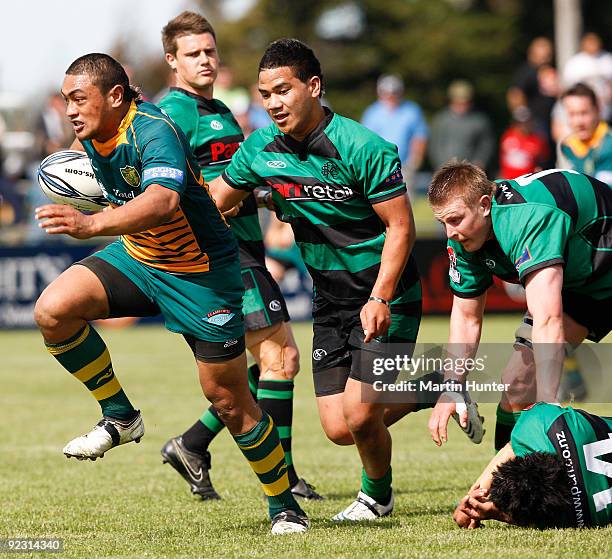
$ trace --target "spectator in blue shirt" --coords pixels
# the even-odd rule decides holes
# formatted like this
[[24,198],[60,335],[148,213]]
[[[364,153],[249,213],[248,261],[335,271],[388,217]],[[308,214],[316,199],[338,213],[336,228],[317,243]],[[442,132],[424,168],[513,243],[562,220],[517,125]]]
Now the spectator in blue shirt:
[[416,103],[403,99],[404,85],[402,78],[396,75],[383,75],[378,79],[377,86],[378,100],[368,107],[365,111],[362,118],[362,124],[389,141],[397,145],[402,166],[404,177],[409,189],[412,185],[414,173],[420,168],[426,152],[428,135],[428,129],[420,107]]

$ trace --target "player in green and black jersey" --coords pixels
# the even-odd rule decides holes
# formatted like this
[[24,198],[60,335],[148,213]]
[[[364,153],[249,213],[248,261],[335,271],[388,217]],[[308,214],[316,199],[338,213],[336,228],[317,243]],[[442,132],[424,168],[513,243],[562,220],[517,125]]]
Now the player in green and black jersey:
[[[299,478],[294,467],[292,453],[293,379],[299,368],[299,355],[289,323],[289,316],[282,293],[265,266],[265,255],[255,196],[248,196],[237,215],[230,219],[231,227],[239,243],[242,279],[246,289],[243,305],[246,334],[246,345],[256,362],[249,370],[249,382],[254,396],[265,411],[269,413],[278,429],[288,465],[288,478],[294,495],[310,499],[321,498],[305,480]],[[212,97],[219,61],[214,30],[205,18],[193,12],[184,12],[169,22],[161,33],[167,60],[175,74],[175,85],[158,104],[185,133],[207,182],[221,174],[244,139],[242,131],[229,109],[220,101]],[[212,406],[181,436],[170,439],[162,449],[162,455],[190,484],[193,492],[205,499],[219,498],[209,479],[210,457],[208,446],[225,425]]]
[[511,440],[495,457],[459,504],[454,514],[455,521],[463,528],[476,528],[482,520],[493,519],[521,526],[542,528],[559,527],[591,527],[609,525],[612,521],[612,466],[607,458],[612,452],[612,418],[592,415],[582,410],[543,403],[538,403],[522,414],[512,433]]
[[77,58],[68,69],[61,89],[77,139],[72,147],[85,149],[92,162],[93,171],[113,209],[86,216],[68,205],[47,205],[36,209],[36,216],[48,234],[66,234],[81,239],[97,236],[121,235],[120,239],[65,271],[47,287],[37,302],[35,316],[50,354],[91,392],[102,408],[103,418],[90,432],[69,442],[64,449],[65,456],[95,460],[117,445],[140,440],[145,431],[140,412],[134,409],[115,376],[108,349],[89,321],[112,316],[144,316],[162,314],[167,328],[183,335],[194,353],[203,392],[215,406],[267,494],[273,533],[305,532],[309,524],[291,492],[284,453],[271,417],[260,409],[248,390],[242,316],[242,286],[236,241],[209,194],[199,168],[182,131],[154,105],[140,101],[120,64],[108,55],[95,53]]
[[[436,173],[430,186],[429,199],[436,216],[445,226],[448,242],[450,284],[454,295],[449,342],[467,344],[475,351],[479,342],[486,292],[495,276],[509,282],[520,282],[525,286],[529,314],[518,329],[514,353],[503,375],[510,388],[503,397],[498,412],[496,447],[500,448],[508,441],[512,427],[524,406],[535,401],[555,402],[566,343],[576,346],[586,338],[598,342],[611,330],[612,321],[612,188],[592,177],[573,171],[552,169],[506,181],[490,182],[480,169],[466,162],[450,162]],[[446,434],[446,423],[454,405],[440,402],[434,410],[430,424],[431,435],[437,443]],[[537,394],[526,394],[525,389],[536,369]]]
[[356,444],[363,462],[362,486],[356,501],[336,516],[335,520],[371,520],[391,513],[393,506],[391,483],[391,439],[385,424],[397,420],[408,409],[397,409],[385,416],[385,405],[365,399],[373,382],[371,358],[382,355],[395,342],[400,352],[410,355],[410,344],[416,340],[421,314],[421,291],[417,269],[410,254],[415,235],[413,220],[396,147],[357,123],[323,108],[319,99],[323,90],[321,66],[310,48],[296,40],[282,39],[269,45],[259,66],[259,89],[273,124],[250,135],[237,152],[221,177],[211,182],[211,190],[220,208],[227,209],[246,197],[256,186],[269,185],[281,219],[290,223],[298,246],[314,282],[313,373],[320,418],[327,436],[338,444]]

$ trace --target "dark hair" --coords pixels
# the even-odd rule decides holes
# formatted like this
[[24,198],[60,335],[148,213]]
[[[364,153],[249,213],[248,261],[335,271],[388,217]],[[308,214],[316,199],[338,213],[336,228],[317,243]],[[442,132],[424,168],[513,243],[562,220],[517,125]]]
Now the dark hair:
[[533,527],[538,529],[569,527],[575,525],[571,493],[571,483],[562,460],[558,455],[551,453],[536,452],[520,457],[515,457],[500,465],[493,474],[493,479],[489,494],[489,498],[499,510],[509,515],[514,524],[525,527]]
[[66,69],[66,75],[87,75],[91,78],[92,84],[98,87],[103,94],[108,93],[114,86],[119,85],[123,87],[123,95],[124,101],[131,101],[140,98],[141,94],[138,90],[130,85],[128,76],[123,66],[109,55],[101,53],[89,53],[78,58]]
[[168,22],[162,30],[162,42],[165,53],[176,54],[177,48],[176,40],[180,37],[188,35],[197,35],[210,33],[216,41],[215,31],[209,21],[201,15],[190,11],[184,11]]
[[297,39],[284,38],[272,42],[267,48],[263,55],[259,64],[259,71],[283,67],[290,67],[297,78],[301,81],[305,83],[314,76],[318,76],[321,81],[321,95],[323,92],[323,75],[320,63],[311,48]]
[[428,199],[431,206],[442,206],[459,195],[467,205],[473,205],[484,195],[491,195],[493,191],[493,184],[487,177],[485,172],[479,167],[466,160],[459,161],[453,158],[435,172],[428,190]]
[[585,97],[589,98],[591,102],[594,107],[599,108],[597,97],[593,89],[584,83],[580,82],[567,89],[561,96],[561,99],[564,99],[569,96],[576,96]]

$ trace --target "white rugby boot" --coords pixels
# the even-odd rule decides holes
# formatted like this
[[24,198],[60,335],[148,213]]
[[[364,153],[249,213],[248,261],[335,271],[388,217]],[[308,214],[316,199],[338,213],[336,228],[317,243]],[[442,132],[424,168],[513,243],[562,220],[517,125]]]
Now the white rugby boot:
[[63,452],[67,458],[74,457],[80,460],[103,458],[105,452],[112,448],[132,441],[139,442],[144,433],[144,425],[140,411],[138,411],[136,416],[128,422],[104,416],[90,432],[72,440],[64,447]]
[[361,491],[359,491],[356,500],[344,510],[333,517],[332,520],[340,522],[345,521],[371,521],[391,514],[394,506],[394,496],[392,491],[388,505],[382,505]]
[[292,510],[286,510],[274,516],[272,520],[272,526],[271,533],[274,535],[281,535],[295,533],[302,533],[307,531],[310,525],[307,517]]

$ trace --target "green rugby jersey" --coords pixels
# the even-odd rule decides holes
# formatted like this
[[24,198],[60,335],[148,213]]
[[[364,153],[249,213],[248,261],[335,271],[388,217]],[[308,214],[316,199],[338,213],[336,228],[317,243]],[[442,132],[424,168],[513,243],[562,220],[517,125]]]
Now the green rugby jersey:
[[[385,227],[371,205],[405,194],[406,190],[396,147],[361,125],[326,109],[326,117],[302,143],[280,132],[275,124],[256,131],[244,142],[223,173],[224,180],[234,188],[250,191],[262,184],[271,186],[273,198],[280,208],[282,220],[290,223],[304,261],[313,279],[316,291],[332,301],[362,303],[367,299],[377,278],[385,236]],[[407,303],[420,300],[420,285],[414,260],[411,255],[398,285],[398,294],[412,288],[406,298]]]
[[538,403],[530,409],[522,413],[511,434],[511,445],[516,456],[523,456],[535,452],[555,453],[562,458],[571,482],[572,501],[577,527],[608,525],[612,520],[612,463],[607,460],[612,453],[612,418],[592,415],[582,410],[542,403]]
[[237,257],[237,246],[232,234],[209,194],[196,161],[183,134],[170,119],[154,105],[146,102],[132,102],[114,137],[103,143],[91,139],[82,142],[105,197],[114,206],[120,206],[144,192],[150,184],[157,184],[180,193],[180,203],[173,217],[160,226],[141,232],[122,236],[122,241],[128,253],[137,260],[149,266],[173,273],[199,273],[218,268]]
[[[184,132],[197,159],[205,179],[209,182],[221,174],[244,139],[241,128],[226,105],[215,99],[209,100],[201,96],[177,87],[172,87],[169,92],[159,103],[159,107],[170,116]],[[239,242],[241,264],[243,268],[259,265],[265,266],[265,252],[261,228],[259,223],[257,206],[254,196],[249,196],[244,201],[239,213],[230,219],[232,230]]]
[[447,248],[450,261],[449,275],[451,289],[456,296],[469,298],[480,296],[493,283],[493,275],[510,282],[524,282],[528,274],[539,269],[557,264],[564,265],[564,288],[600,300],[612,298],[612,187],[587,175],[575,171],[551,169],[512,180],[498,180],[491,211],[494,237],[486,242],[480,250],[471,253],[463,249],[460,243],[449,239]]

